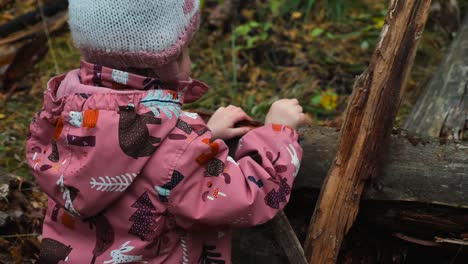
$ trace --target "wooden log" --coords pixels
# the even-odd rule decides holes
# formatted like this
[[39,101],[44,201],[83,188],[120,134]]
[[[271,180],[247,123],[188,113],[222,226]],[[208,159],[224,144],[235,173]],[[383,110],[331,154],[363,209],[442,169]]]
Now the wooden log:
[[0,87],[0,91],[8,91],[11,93],[14,91],[15,83],[23,78],[27,71],[43,58],[49,47],[47,39],[48,37],[44,28],[46,25],[49,33],[55,33],[65,26],[68,18],[66,11],[55,15],[54,17],[48,18],[45,24],[39,23],[24,30],[10,34],[8,37],[0,39],[0,78],[3,83]]
[[436,0],[432,1],[430,18],[432,16],[451,37],[455,35],[460,25],[460,10],[459,5],[457,0]]
[[47,26],[47,30],[51,33],[60,29],[67,23],[68,17],[68,12],[61,12],[52,17],[46,19],[46,23],[38,23],[27,28],[23,30],[12,33],[6,37],[0,39],[0,46],[5,45],[10,45],[14,43],[25,39],[34,37],[38,35],[45,35],[45,26]]
[[[367,200],[412,201],[423,203],[447,205],[453,207],[468,208],[468,143],[458,142],[441,142],[435,139],[422,139],[409,134],[401,130],[394,130],[391,136],[388,147],[384,156],[380,173],[375,177],[371,178],[369,183],[365,187],[363,198]],[[323,182],[336,154],[339,133],[336,129],[323,127],[312,127],[300,131],[304,153],[300,170],[293,187],[295,189],[319,190]]]
[[404,128],[419,135],[433,137],[443,137],[452,138],[458,140],[463,138],[464,131],[468,129],[468,44],[468,15],[467,15],[457,36],[452,43],[444,61],[431,80],[422,96],[417,101],[405,123]]
[[306,260],[302,246],[295,233],[287,217],[283,211],[281,211],[267,224],[271,226],[277,242],[280,245],[288,259],[289,263],[294,264],[307,264],[307,260]]
[[[356,254],[360,254],[359,250],[364,242],[371,250],[370,254],[380,255],[378,251],[389,246],[384,241],[395,243],[409,250],[415,247],[409,243],[398,243],[392,234],[402,234],[407,237],[436,244],[436,237],[453,238],[462,239],[468,232],[468,209],[463,209],[445,206],[413,202],[385,201],[373,200],[363,200],[361,204],[361,208],[355,224],[350,233],[345,240],[347,246],[339,253],[343,255],[351,250]],[[278,250],[280,246],[275,238],[276,230],[270,225],[266,224],[260,226],[238,231],[234,233],[233,254],[233,263],[251,264],[260,263],[287,263],[288,259],[284,252]],[[301,242],[305,239],[307,227],[312,213],[304,210],[304,204],[315,203],[319,190],[302,189],[293,191],[291,201],[285,209],[289,220]],[[385,257],[379,256],[380,261],[360,262],[356,263],[395,263],[390,256]],[[444,248],[440,247],[435,250],[448,253],[453,252],[452,257],[460,247]],[[425,262],[421,260],[420,252],[406,252],[407,254],[419,256],[420,262],[408,262],[412,263],[444,263],[442,262]],[[351,263],[342,259],[337,263]],[[431,252],[435,249],[424,249]],[[349,248],[355,246],[359,249]]]
[[[11,34],[25,29],[41,22],[41,11],[38,6],[38,8],[30,12],[20,16],[4,24],[0,25],[0,38],[4,38]],[[56,0],[46,4],[42,7],[43,9],[43,13],[45,17],[51,17],[62,11],[66,10],[68,6],[68,0]]]
[[370,65],[364,74],[358,77],[354,86],[354,91],[350,99],[340,137],[337,155],[322,188],[311,222],[305,248],[309,263],[335,263],[338,255],[343,238],[353,224],[358,212],[360,197],[365,185],[366,180],[371,176],[376,174],[379,163],[379,154],[390,133],[394,117],[397,111],[400,91],[412,66],[418,41],[422,33],[430,9],[430,1],[416,0],[414,1],[391,1],[385,24],[382,31],[380,40],[371,60]]

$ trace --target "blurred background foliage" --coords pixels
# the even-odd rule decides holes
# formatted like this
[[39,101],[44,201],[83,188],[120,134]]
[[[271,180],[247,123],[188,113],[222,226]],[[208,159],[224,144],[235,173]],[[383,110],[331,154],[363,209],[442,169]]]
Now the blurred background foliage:
[[[217,5],[224,1],[206,0],[202,2],[203,19],[200,32],[190,44],[192,61],[192,76],[210,84],[211,90],[198,102],[186,106],[190,109],[200,109],[212,111],[221,106],[232,104],[240,106],[249,114],[261,121],[273,101],[282,98],[298,98],[308,114],[317,125],[340,126],[340,114],[345,110],[347,98],[351,92],[355,77],[364,71],[377,42],[385,18],[388,1],[378,0],[358,0],[354,1],[334,0],[262,0],[240,1],[240,7],[232,12],[232,17],[218,29],[213,27],[206,21]],[[31,89],[17,91],[12,94],[0,94],[1,103],[0,114],[0,167],[12,173],[23,176],[29,175],[23,156],[23,145],[27,132],[27,127],[34,113],[40,109],[46,84],[51,77],[78,67],[80,54],[73,46],[68,30],[64,29],[53,33],[49,42],[49,51],[45,58],[28,71],[21,83]],[[451,41],[451,36],[438,21],[431,17],[420,43],[414,67],[402,97],[401,107],[396,124],[401,124],[411,107],[441,61]],[[39,1],[33,0],[13,1],[2,8],[0,15],[0,23],[6,22],[37,7]],[[459,1],[463,15],[468,5],[468,0]]]

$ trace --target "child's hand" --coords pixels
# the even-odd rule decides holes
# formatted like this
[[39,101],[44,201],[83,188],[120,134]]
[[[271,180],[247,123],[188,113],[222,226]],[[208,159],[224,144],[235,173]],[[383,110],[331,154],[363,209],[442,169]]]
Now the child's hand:
[[299,104],[298,99],[280,99],[282,100],[275,101],[272,105],[265,119],[265,124],[269,124],[271,123],[275,124],[279,124],[291,127],[295,129],[305,124],[305,116],[302,108]]
[[247,115],[241,108],[234,106],[230,105],[227,107],[222,107],[218,108],[216,112],[212,116],[209,120],[207,124],[208,128],[211,130],[213,139],[220,139],[225,140],[233,138],[242,136],[253,128],[248,127],[244,127],[234,128],[235,124],[241,121],[246,120],[252,121],[252,118]]

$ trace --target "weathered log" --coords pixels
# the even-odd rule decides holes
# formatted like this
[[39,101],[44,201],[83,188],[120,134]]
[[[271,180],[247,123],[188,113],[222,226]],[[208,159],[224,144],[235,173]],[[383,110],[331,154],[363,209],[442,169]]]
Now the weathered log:
[[464,131],[468,128],[468,45],[468,17],[467,15],[457,36],[452,43],[450,48],[443,63],[429,83],[425,91],[413,108],[404,126],[407,130],[423,136],[436,137],[444,137],[456,139],[462,139]]
[[[414,201],[422,203],[439,204],[455,207],[468,208],[468,143],[444,142],[434,139],[420,139],[405,132],[395,130],[391,136],[389,146],[381,163],[382,168],[377,177],[372,178],[366,186],[363,198],[369,200],[408,201]],[[320,189],[336,153],[339,133],[335,129],[323,127],[313,127],[301,131],[302,145],[304,154],[299,173],[293,187],[297,189]]]
[[[11,93],[14,89],[14,84],[23,78],[26,72],[45,56],[49,47],[48,42],[48,34],[57,32],[66,25],[68,17],[67,12],[62,12],[46,20],[45,23],[39,23],[24,30],[12,34],[5,38],[0,39],[0,78],[3,83],[0,87],[0,91],[8,91]],[[45,31],[45,26],[47,26],[47,35]]]
[[431,12],[430,16],[437,20],[438,22],[445,31],[451,35],[449,36],[454,36],[458,29],[460,25],[460,9],[457,0],[436,0],[432,1]]
[[[36,24],[42,20],[40,7],[39,7],[33,11],[17,17],[14,19],[4,24],[0,25],[0,38],[4,38],[13,33],[20,31]],[[42,8],[43,13],[45,17],[51,17],[62,11],[66,10],[68,6],[68,0],[56,0],[52,2],[45,4]]]
[[[352,255],[362,254],[359,249],[355,250],[352,246],[362,247],[362,243],[366,243],[371,251],[370,255],[374,254],[379,255],[376,251],[384,249],[389,247],[388,242],[403,249],[409,256],[418,257],[419,261],[397,262],[398,263],[446,263],[439,261],[432,261],[431,257],[425,258],[428,253],[436,251],[435,257],[442,258],[445,254],[456,253],[460,246],[456,245],[449,247],[445,245],[433,246],[428,250],[420,246],[420,251],[410,251],[416,248],[409,243],[400,243],[391,234],[401,234],[414,239],[436,243],[436,237],[453,238],[462,239],[468,232],[468,209],[454,208],[454,207],[413,202],[384,201],[372,200],[363,200],[361,204],[360,212],[353,228],[345,240],[346,245],[340,253],[344,255],[353,251]],[[280,250],[280,246],[275,237],[276,232],[271,225],[266,224],[260,226],[234,232],[233,255],[233,263],[251,264],[260,263],[288,263],[288,257]],[[302,189],[293,191],[292,201],[285,208],[289,221],[298,235],[300,242],[304,241],[307,231],[307,225],[312,214],[304,209],[304,204],[315,203],[319,190]],[[395,263],[391,256],[380,256],[375,261],[361,262],[355,263]],[[337,263],[351,263],[342,258]],[[421,256],[421,250],[425,250],[425,256]]]
[[46,19],[45,23],[38,23],[27,28],[23,30],[12,33],[6,37],[0,39],[0,45],[10,45],[28,38],[32,38],[40,35],[44,35],[46,26],[49,33],[51,33],[60,29],[67,23],[68,17],[68,12],[61,12],[52,17]]
[[280,245],[288,259],[289,263],[294,264],[307,264],[307,260],[306,260],[302,246],[295,233],[286,215],[283,211],[280,211],[275,218],[271,220],[268,224],[272,229],[274,233],[277,243]]
[[354,90],[349,102],[345,119],[340,136],[337,154],[323,186],[312,218],[305,248],[306,255],[310,263],[336,263],[343,238],[352,226],[359,210],[359,201],[367,179],[378,172],[380,152],[383,146],[387,141],[398,106],[400,90],[405,82],[413,63],[417,45],[424,28],[428,15],[431,1],[416,0],[414,1],[391,1],[385,24],[382,31],[380,40],[373,55],[369,66],[365,73],[358,77],[354,86]]

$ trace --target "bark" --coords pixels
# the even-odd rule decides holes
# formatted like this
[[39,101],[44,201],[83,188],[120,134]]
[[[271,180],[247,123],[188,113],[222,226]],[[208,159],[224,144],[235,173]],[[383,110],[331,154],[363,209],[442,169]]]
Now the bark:
[[[412,201],[423,203],[447,205],[453,207],[468,208],[468,143],[443,142],[433,139],[421,139],[402,131],[394,131],[391,137],[383,159],[380,173],[371,179],[365,187],[363,198],[367,200]],[[313,127],[301,131],[302,145],[304,152],[300,171],[292,188],[296,189],[319,190],[336,154],[339,132],[335,129],[323,127]]]
[[381,34],[381,38],[371,60],[370,65],[364,74],[358,78],[354,86],[354,91],[351,97],[339,141],[337,155],[322,188],[311,222],[305,249],[309,263],[335,263],[344,237],[351,227],[358,213],[360,197],[366,181],[370,176],[375,175],[380,164],[378,159],[383,144],[387,141],[397,109],[400,91],[412,66],[418,41],[422,33],[430,9],[430,1],[416,0],[414,1],[391,1],[385,24]]
[[419,99],[413,108],[403,128],[423,136],[452,138],[458,140],[463,138],[463,134],[468,125],[468,48],[468,16],[466,16],[462,26],[457,36],[452,43],[450,48],[443,63],[434,76],[427,87],[424,93]]
[[[368,261],[364,262],[358,261],[353,263],[447,263],[435,260],[425,256],[435,252],[433,256],[441,258],[445,255],[454,256],[460,247],[456,245],[436,245],[436,237],[459,239],[465,237],[468,230],[468,209],[461,209],[447,206],[431,205],[415,202],[403,202],[366,200],[361,202],[361,208],[355,224],[346,239],[341,251],[338,263],[350,263],[344,256],[349,255],[356,259],[360,256]],[[280,243],[275,239],[277,230],[268,224],[234,232],[233,243],[233,263],[251,264],[260,263],[289,263],[284,251],[280,250]],[[295,190],[291,201],[287,206],[285,210],[291,223],[301,242],[304,241],[307,231],[307,224],[312,214],[304,209],[304,204],[314,203],[319,192],[309,190]],[[383,256],[377,252],[388,250],[392,251],[399,248],[404,255],[416,257],[418,261],[395,262],[392,255]],[[430,248],[421,245],[418,241],[424,241],[431,244]],[[411,243],[401,243],[401,239],[405,240]],[[363,252],[363,248],[368,248],[368,252]],[[372,256],[375,261],[369,261]],[[447,264],[453,258],[448,258]],[[412,251],[417,247],[419,251]],[[425,252],[423,257],[421,252]]]

